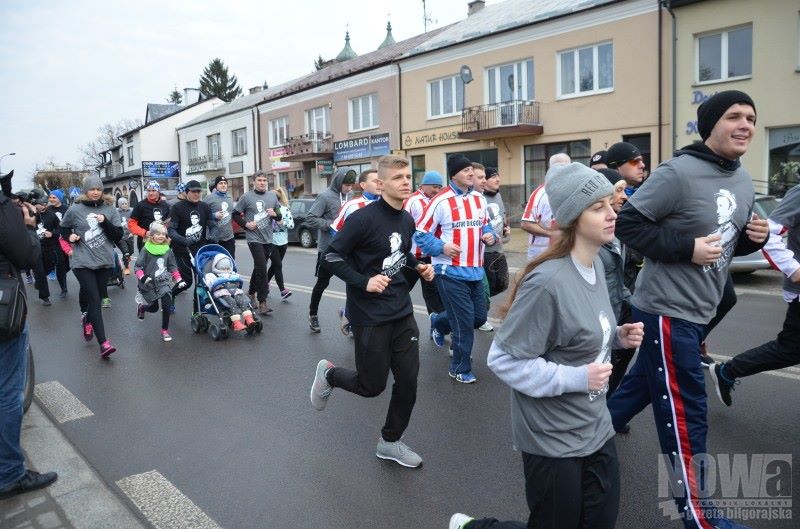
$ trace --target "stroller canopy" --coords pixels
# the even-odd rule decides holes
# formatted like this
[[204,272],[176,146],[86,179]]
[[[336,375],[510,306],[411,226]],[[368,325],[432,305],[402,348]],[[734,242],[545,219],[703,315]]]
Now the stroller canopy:
[[216,244],[209,244],[198,249],[193,259],[196,273],[201,277],[204,275],[206,264],[211,262],[215,256],[221,253],[230,258],[234,272],[238,272],[237,265],[233,258],[224,247]]

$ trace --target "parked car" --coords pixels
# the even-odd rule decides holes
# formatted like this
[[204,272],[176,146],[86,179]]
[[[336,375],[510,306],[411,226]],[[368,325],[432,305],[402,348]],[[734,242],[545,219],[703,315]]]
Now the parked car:
[[[729,267],[732,273],[750,273],[759,270],[772,268],[761,250],[747,255],[734,257]],[[765,219],[769,217],[779,203],[779,199],[770,195],[757,195],[754,206],[754,211],[760,218]]]
[[310,248],[316,246],[317,242],[317,230],[306,225],[306,215],[311,206],[316,200],[312,198],[301,198],[297,199],[293,199],[289,201],[289,207],[294,220],[294,228],[288,231],[288,241],[291,243],[300,243],[303,248]]

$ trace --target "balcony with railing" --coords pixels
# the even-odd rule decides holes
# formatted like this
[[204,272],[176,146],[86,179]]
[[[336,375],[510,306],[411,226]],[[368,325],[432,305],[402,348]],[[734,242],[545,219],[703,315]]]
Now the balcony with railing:
[[288,138],[286,146],[285,146],[287,154],[281,157],[281,161],[313,161],[321,159],[331,159],[333,152],[333,142],[331,133],[314,132]]
[[505,102],[465,108],[462,112],[462,128],[459,138],[476,139],[484,139],[543,134],[543,128],[539,114],[539,101],[526,101],[515,100]]
[[204,155],[191,158],[188,161],[188,168],[187,173],[190,174],[201,173],[215,171],[224,171],[224,158],[220,155]]

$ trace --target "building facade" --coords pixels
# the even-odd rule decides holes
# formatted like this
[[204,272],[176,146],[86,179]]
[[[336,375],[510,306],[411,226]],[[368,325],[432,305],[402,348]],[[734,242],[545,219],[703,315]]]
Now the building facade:
[[734,89],[748,93],[755,102],[757,111],[756,134],[742,162],[750,173],[757,191],[781,196],[800,179],[800,80],[800,0],[784,0],[765,2],[750,2],[746,0],[674,0],[669,3],[675,19],[676,51],[675,99],[675,146],[679,147],[700,139],[697,129],[696,114],[698,105],[718,91]]
[[461,152],[474,161],[498,168],[502,181],[502,191],[512,223],[517,224],[530,191],[543,182],[549,156],[566,151],[574,160],[587,163],[592,153],[623,140],[638,144],[650,166],[669,154],[669,62],[659,64],[660,53],[670,57],[662,42],[668,42],[669,17],[660,12],[658,3],[650,0],[574,2],[575,10],[543,12],[549,5],[508,0],[484,7],[400,59],[402,104],[401,113],[402,147],[412,161],[415,177],[432,168],[445,174],[447,155]]

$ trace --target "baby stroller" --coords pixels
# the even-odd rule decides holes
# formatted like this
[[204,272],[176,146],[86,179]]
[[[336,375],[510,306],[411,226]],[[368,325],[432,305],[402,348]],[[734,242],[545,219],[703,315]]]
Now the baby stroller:
[[[230,258],[234,271],[237,271],[236,263],[227,251],[221,246],[214,244],[209,244],[200,248],[192,258],[193,270],[193,275],[195,283],[195,295],[197,299],[198,313],[192,316],[191,325],[193,332],[198,333],[207,330],[213,341],[227,339],[230,335],[231,313],[230,308],[221,300],[213,296],[204,282],[205,274],[209,272],[214,257],[220,253]],[[247,329],[247,334],[260,333],[263,328],[263,323],[254,314],[255,324],[252,329]],[[240,280],[240,287],[244,282]],[[255,313],[252,306],[249,307]]]

